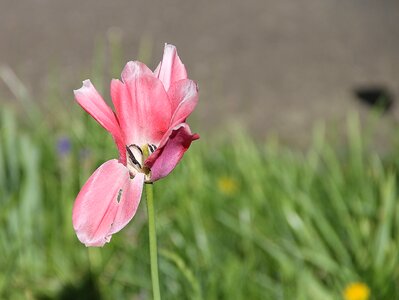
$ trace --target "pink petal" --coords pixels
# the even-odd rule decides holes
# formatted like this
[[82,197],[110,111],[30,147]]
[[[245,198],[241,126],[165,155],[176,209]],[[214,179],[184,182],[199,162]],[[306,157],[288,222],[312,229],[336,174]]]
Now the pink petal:
[[171,122],[171,128],[178,124],[185,122],[186,118],[190,115],[196,106],[198,102],[198,89],[196,84],[194,81],[187,79],[176,82],[172,84],[168,92],[168,95],[172,105],[173,116]]
[[126,66],[122,73],[123,82],[114,79],[111,83],[111,95],[125,139],[126,145],[133,144],[143,145],[146,143],[158,143],[169,127],[172,113],[169,99],[162,84],[145,65],[139,62],[129,62]]
[[119,204],[118,210],[111,228],[110,234],[113,234],[119,231],[127,225],[132,219],[136,212],[141,199],[142,192],[144,181],[145,175],[142,173],[137,173],[133,179],[128,181],[128,184],[124,187]]
[[190,146],[192,141],[197,139],[200,137],[196,134],[192,134],[188,124],[182,123],[169,132],[172,133],[163,141],[161,141],[160,147],[145,161],[145,165],[151,169],[151,181],[155,181],[160,179],[168,175],[176,166],[181,159],[183,155],[187,150]]
[[114,140],[117,145],[119,152],[122,161],[125,161],[126,154],[125,145],[123,141],[118,121],[114,113],[109,106],[108,106],[92,84],[90,80],[83,81],[83,86],[79,89],[74,91],[75,97],[76,100],[83,109],[88,113],[102,126],[108,131],[110,132]]
[[[79,193],[74,204],[72,217],[73,225],[79,240],[87,246],[101,246],[110,241],[112,233],[119,231],[133,216],[136,210],[141,194],[143,176],[136,176],[132,181],[126,167],[115,159],[106,162],[102,165],[92,174]],[[121,210],[127,209],[126,213]],[[126,203],[131,200],[133,203]]]
[[159,63],[155,69],[154,72],[153,72],[156,77],[159,78],[160,71],[162,63],[162,61],[160,62]]
[[187,79],[187,73],[184,65],[181,61],[177,53],[176,47],[169,44],[165,44],[163,57],[161,62],[158,66],[154,72],[155,76],[161,80],[164,85],[166,91],[168,91],[170,86],[175,82],[183,79]]
[[148,67],[144,64],[138,61],[129,61],[125,66],[123,70],[122,69],[121,77],[123,81],[125,83],[135,79],[139,77],[146,76],[156,77]]

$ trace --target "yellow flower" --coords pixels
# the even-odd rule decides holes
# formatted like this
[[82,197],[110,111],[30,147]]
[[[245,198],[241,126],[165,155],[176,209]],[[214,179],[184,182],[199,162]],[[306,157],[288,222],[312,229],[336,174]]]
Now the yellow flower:
[[233,195],[238,189],[238,182],[234,179],[230,177],[225,176],[218,178],[218,188],[223,194],[228,195]]
[[344,296],[345,300],[368,300],[370,295],[370,291],[369,287],[365,284],[360,282],[355,282],[348,285],[347,285],[344,291]]

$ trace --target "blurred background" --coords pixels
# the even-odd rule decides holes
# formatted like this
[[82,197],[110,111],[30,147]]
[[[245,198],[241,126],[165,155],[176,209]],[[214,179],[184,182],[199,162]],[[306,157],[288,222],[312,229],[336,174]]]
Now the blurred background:
[[108,102],[110,78],[117,78],[128,60],[141,60],[154,69],[160,60],[165,42],[175,44],[191,78],[199,83],[201,101],[190,120],[191,128],[202,136],[171,176],[157,185],[162,287],[165,299],[342,299],[349,287],[371,299],[399,299],[399,237],[399,208],[397,204],[397,134],[399,82],[399,2],[395,0],[373,0],[199,1],[176,0],[166,1],[88,0],[84,1],[30,0],[10,1],[0,0],[0,251],[0,297],[7,299],[151,299],[146,234],[146,213],[143,204],[132,223],[103,249],[87,249],[77,241],[71,226],[70,215],[75,196],[94,169],[116,154],[111,138],[74,103],[72,90],[80,87],[82,80],[90,78]]
[[[301,143],[309,138],[309,132],[315,120],[343,120],[348,110],[362,109],[356,98],[356,90],[371,87],[383,88],[396,96],[399,92],[399,3],[395,0],[370,1],[352,0],[343,2],[334,0],[277,1],[185,1],[181,0],[163,1],[99,1],[95,0],[79,1],[22,0],[10,3],[1,1],[0,36],[0,62],[10,67],[38,99],[48,90],[49,80],[58,82],[62,92],[63,101],[70,103],[72,99],[71,89],[79,88],[81,80],[92,76],[91,69],[94,51],[103,46],[107,52],[114,42],[120,46],[120,64],[141,57],[153,68],[157,65],[165,42],[175,44],[192,78],[199,83],[202,100],[195,115],[201,120],[199,129],[212,129],[231,119],[243,122],[259,137],[264,138],[273,130],[283,137]],[[114,71],[107,75],[103,84],[108,87],[109,75],[118,76],[117,67],[106,65]],[[2,99],[7,95],[7,89],[2,85]]]

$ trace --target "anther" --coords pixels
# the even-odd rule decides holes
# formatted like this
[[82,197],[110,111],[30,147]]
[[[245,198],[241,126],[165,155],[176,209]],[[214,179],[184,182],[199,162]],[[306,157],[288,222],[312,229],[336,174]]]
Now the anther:
[[150,151],[151,151],[152,154],[157,148],[154,144],[150,144],[148,146]]
[[[137,167],[138,165],[140,169],[142,168],[141,164],[137,161],[134,155],[128,146],[126,146],[126,149],[128,153],[129,157],[133,164],[137,165]],[[134,144],[133,146],[135,146]]]
[[131,144],[131,145],[128,146],[131,147],[135,147],[141,154],[142,155],[143,155],[143,151],[142,150],[139,146],[135,144]]

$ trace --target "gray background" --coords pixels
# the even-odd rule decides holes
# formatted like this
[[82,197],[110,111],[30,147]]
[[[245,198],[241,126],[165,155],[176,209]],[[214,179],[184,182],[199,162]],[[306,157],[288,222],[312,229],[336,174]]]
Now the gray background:
[[[353,88],[360,85],[381,84],[388,87],[395,95],[399,96],[399,1],[389,0],[290,0],[282,1],[228,0],[198,1],[178,0],[164,1],[90,0],[86,1],[28,0],[9,1],[0,0],[0,64],[5,64],[13,69],[39,101],[48,87],[49,76],[61,84],[63,101],[73,101],[71,89],[80,87],[82,80],[91,77],[90,68],[98,41],[105,41],[111,32],[121,34],[124,62],[137,58],[140,42],[152,46],[153,52],[148,54],[150,67],[155,67],[161,57],[164,42],[176,44],[180,55],[188,69],[190,77],[199,83],[201,96],[200,103],[194,117],[197,130],[207,131],[224,126],[231,120],[237,120],[248,126],[251,132],[261,138],[275,131],[284,139],[300,143],[306,140],[316,119],[341,123],[350,110],[360,110],[363,115],[367,109],[354,100]],[[1,101],[13,100],[4,84],[0,84]],[[396,120],[397,107],[385,118]],[[59,72],[49,73],[53,68]]]

